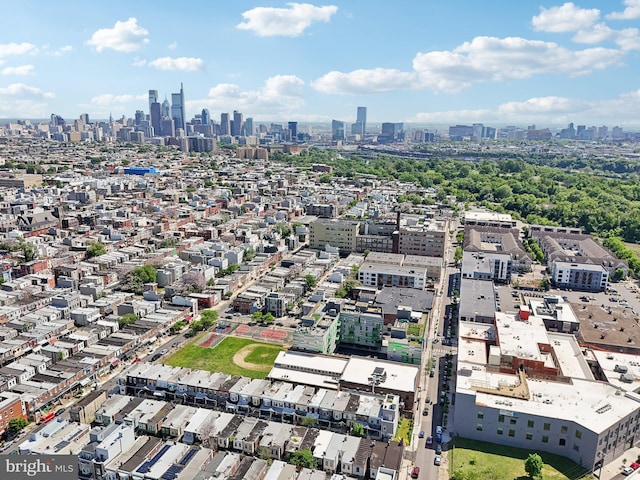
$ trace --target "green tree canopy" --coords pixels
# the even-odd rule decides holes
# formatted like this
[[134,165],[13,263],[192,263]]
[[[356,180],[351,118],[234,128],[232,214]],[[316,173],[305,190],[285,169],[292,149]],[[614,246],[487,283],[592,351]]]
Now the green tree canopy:
[[9,421],[9,424],[8,429],[9,433],[14,435],[18,433],[24,428],[28,425],[29,422],[25,419],[20,417],[21,418],[14,418]]
[[87,255],[87,258],[91,258],[105,254],[107,251],[105,245],[99,242],[97,242],[88,246],[88,247],[86,251]]
[[294,465],[306,468],[316,468],[316,462],[312,452],[309,448],[305,448],[297,451],[292,454],[290,458],[290,463]]
[[312,275],[308,274],[304,276],[304,278],[305,286],[307,290],[312,290],[317,286],[317,282],[316,278]]
[[365,435],[365,430],[363,425],[359,423],[354,423],[352,426],[351,430],[351,434],[354,436],[359,437],[364,437]]
[[119,328],[123,328],[128,325],[135,323],[139,318],[136,314],[132,313],[127,313],[118,318],[118,320]]
[[157,272],[155,268],[151,265],[144,265],[139,267],[134,268],[131,273],[135,281],[140,283],[140,284],[156,282],[157,276]]
[[531,479],[538,479],[542,477],[542,472],[544,464],[540,455],[536,453],[533,453],[528,455],[524,466],[525,470]]

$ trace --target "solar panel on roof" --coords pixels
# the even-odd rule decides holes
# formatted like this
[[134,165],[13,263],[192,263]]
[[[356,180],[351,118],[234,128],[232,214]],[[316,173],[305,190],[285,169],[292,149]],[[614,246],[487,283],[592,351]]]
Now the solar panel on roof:
[[197,453],[198,449],[191,448],[184,456],[180,461],[179,464],[184,466],[188,464],[192,457]]
[[162,479],[167,480],[174,480],[183,469],[184,467],[177,465],[172,465],[161,477]]

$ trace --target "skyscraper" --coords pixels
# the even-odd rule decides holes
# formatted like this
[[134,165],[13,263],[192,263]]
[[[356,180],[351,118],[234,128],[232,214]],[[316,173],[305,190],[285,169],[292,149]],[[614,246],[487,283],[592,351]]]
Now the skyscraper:
[[156,90],[149,90],[148,94],[149,108],[149,112],[151,116],[151,107],[153,103],[157,103],[158,101],[158,91]]
[[359,135],[363,138],[366,131],[366,125],[367,107],[357,107],[357,114],[356,123],[352,124],[351,133],[355,135]]
[[229,135],[231,134],[230,123],[230,118],[229,113],[221,113],[220,131],[220,135]]
[[332,141],[341,141],[346,139],[345,122],[336,120],[332,120]]
[[243,114],[237,111],[233,111],[233,127],[232,136],[242,136],[243,118]]
[[253,119],[254,118],[248,117],[245,121],[245,134],[246,136],[250,136],[254,134]]
[[161,116],[163,119],[166,118],[170,118],[170,105],[167,99],[165,98],[166,99],[162,102],[161,109]]
[[289,140],[293,142],[297,142],[297,122],[288,122],[288,128],[290,136]]
[[178,129],[186,130],[186,119],[183,85],[181,82],[181,88],[179,93],[171,93],[172,100],[171,107],[171,116],[174,121],[175,128]]
[[205,109],[202,110],[201,115],[201,120],[203,125],[210,125],[211,122],[209,110],[205,108]]
[[150,117],[151,125],[154,130],[154,134],[160,136],[161,132],[162,109],[161,104],[156,101],[150,105]]

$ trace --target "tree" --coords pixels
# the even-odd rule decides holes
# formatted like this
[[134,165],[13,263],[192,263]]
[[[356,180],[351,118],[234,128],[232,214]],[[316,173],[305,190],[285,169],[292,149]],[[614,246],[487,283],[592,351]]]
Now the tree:
[[185,290],[190,293],[201,293],[204,289],[206,285],[204,275],[198,271],[193,270],[183,275],[181,281],[182,285]]
[[267,323],[269,324],[274,322],[274,317],[272,313],[271,312],[267,312],[262,318],[263,323]]
[[14,435],[18,433],[24,428],[28,425],[29,422],[25,419],[20,417],[18,418],[14,418],[10,420],[8,430],[10,434]]
[[312,275],[308,274],[304,276],[305,286],[307,291],[312,290],[317,286],[317,282],[316,278]]
[[359,423],[354,423],[352,426],[351,430],[351,434],[354,436],[359,437],[364,437],[365,435],[365,430],[363,425]]
[[313,454],[309,448],[305,448],[292,453],[290,460],[291,464],[305,468],[314,468],[317,466]]
[[87,255],[87,258],[91,258],[105,254],[107,251],[105,245],[99,242],[97,242],[90,245],[89,246],[86,251]]
[[25,241],[21,236],[18,240],[19,248],[22,252],[23,258],[23,262],[28,263],[37,259],[38,255],[37,251],[33,244]]
[[255,258],[256,254],[256,253],[255,249],[251,248],[249,248],[245,250],[243,256],[244,261],[249,262]]
[[204,329],[208,328],[216,323],[219,317],[218,312],[213,310],[205,310],[200,313],[201,318],[200,321]]
[[533,453],[528,455],[527,459],[525,460],[525,464],[524,468],[529,477],[533,479],[538,479],[542,477],[543,463],[542,459],[539,454]]
[[136,314],[132,313],[128,313],[123,315],[118,319],[119,328],[121,329],[128,325],[135,323],[138,319],[139,318]]
[[461,246],[457,246],[455,250],[454,256],[454,260],[457,262],[462,261],[463,251]]
[[263,315],[261,311],[258,310],[251,315],[252,320],[259,322],[263,321],[262,320]]
[[311,427],[315,427],[315,426],[317,422],[316,418],[312,416],[306,416],[302,418],[301,423],[302,426]]
[[131,273],[134,280],[134,282],[142,284],[147,283],[152,283],[156,282],[157,275],[157,271],[153,266],[149,265],[144,265],[139,267],[134,268]]

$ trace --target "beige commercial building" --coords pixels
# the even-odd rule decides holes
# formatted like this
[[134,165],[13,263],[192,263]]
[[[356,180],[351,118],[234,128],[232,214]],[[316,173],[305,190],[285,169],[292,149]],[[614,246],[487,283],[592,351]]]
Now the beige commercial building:
[[356,239],[359,228],[359,223],[354,221],[338,220],[325,220],[321,219],[310,224],[310,247],[315,248],[324,249],[327,244],[341,250],[356,251]]

